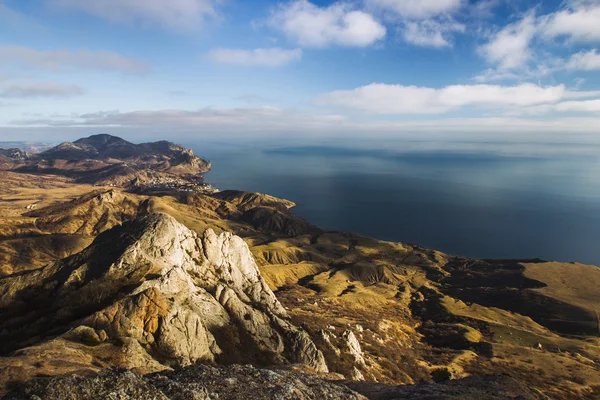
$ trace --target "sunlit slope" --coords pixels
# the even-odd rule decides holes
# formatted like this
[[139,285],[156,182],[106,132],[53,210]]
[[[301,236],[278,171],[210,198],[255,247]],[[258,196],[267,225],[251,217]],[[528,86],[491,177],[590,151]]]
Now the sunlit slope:
[[543,282],[546,286],[535,290],[546,296],[585,311],[575,314],[566,312],[560,315],[555,324],[565,323],[574,325],[583,324],[583,329],[587,332],[600,334],[600,268],[595,266],[573,263],[524,263],[525,269],[524,276]]
[[[264,195],[232,191],[215,194],[174,193],[166,196],[138,196],[120,189],[84,187],[60,181],[55,194],[47,198],[34,210],[24,208],[34,188],[25,185],[10,194],[20,208],[14,208],[5,230],[3,262],[18,267],[2,270],[7,274],[37,267],[55,257],[60,258],[85,246],[98,233],[136,216],[159,212],[166,213],[199,234],[210,228],[218,232],[230,231],[246,240],[265,280],[288,311],[294,323],[305,328],[324,355],[330,370],[347,378],[407,384],[446,375],[456,378],[485,374],[509,374],[554,399],[569,398],[592,392],[600,382],[596,360],[600,359],[596,316],[598,269],[592,266],[513,260],[477,260],[450,256],[414,245],[385,242],[348,233],[324,231],[295,216],[290,210],[294,203]],[[14,243],[29,250],[32,255],[23,258]],[[61,237],[76,241],[76,245],[61,243]]]

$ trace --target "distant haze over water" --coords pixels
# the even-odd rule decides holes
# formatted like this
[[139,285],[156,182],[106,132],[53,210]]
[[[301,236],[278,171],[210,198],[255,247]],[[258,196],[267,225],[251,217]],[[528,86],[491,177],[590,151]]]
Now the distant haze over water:
[[573,261],[600,265],[600,164],[599,149],[586,146],[559,144],[542,146],[524,143],[446,143],[386,141],[378,143],[325,143],[293,144],[192,142],[183,144],[193,148],[196,154],[211,161],[214,169],[205,178],[219,189],[236,189],[266,193],[297,202],[294,213],[323,228],[348,231],[385,240],[412,243],[453,254],[482,258],[540,258],[548,260]]

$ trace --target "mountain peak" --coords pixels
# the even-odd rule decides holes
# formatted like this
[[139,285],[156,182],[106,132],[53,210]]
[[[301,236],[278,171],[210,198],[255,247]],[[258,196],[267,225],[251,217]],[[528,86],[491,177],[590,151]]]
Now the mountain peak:
[[110,134],[97,134],[71,142],[62,143],[41,153],[25,157],[10,157],[6,151],[0,152],[0,170],[16,170],[20,172],[40,172],[71,177],[79,182],[124,187],[133,187],[151,190],[166,189],[188,190],[192,188],[200,188],[203,181],[201,174],[210,170],[211,166],[209,162],[194,155],[192,151],[180,145],[165,141],[136,144]]
[[[200,236],[167,214],[156,213],[138,217],[99,235],[88,248],[73,256],[48,266],[41,271],[34,271],[0,280],[0,304],[12,304],[0,311],[3,329],[0,333],[0,354],[42,341],[43,348],[48,326],[63,339],[72,343],[96,342],[112,346],[123,346],[117,352],[131,352],[136,355],[126,361],[127,368],[145,368],[150,372],[173,367],[182,367],[198,362],[274,364],[302,363],[324,373],[328,370],[323,356],[306,332],[291,323],[286,311],[262,277],[247,244],[241,238],[230,233],[217,234],[209,228]],[[35,342],[23,342],[23,331],[28,338],[36,337]]]
[[86,138],[81,138],[73,143],[80,144],[86,144],[91,145],[95,147],[97,146],[116,145],[133,145],[132,143],[125,140],[119,137],[108,134],[95,134],[97,135],[92,135]]

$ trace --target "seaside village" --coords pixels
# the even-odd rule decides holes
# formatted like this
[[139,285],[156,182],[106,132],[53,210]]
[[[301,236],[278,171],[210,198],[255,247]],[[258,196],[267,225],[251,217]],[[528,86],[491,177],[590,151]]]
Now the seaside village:
[[[204,182],[201,177],[196,180],[191,180],[167,176],[156,176],[147,180],[135,179],[132,186],[132,190],[139,193],[142,192],[170,191],[184,192],[213,193],[219,192],[219,190]],[[109,186],[117,186],[112,184]]]

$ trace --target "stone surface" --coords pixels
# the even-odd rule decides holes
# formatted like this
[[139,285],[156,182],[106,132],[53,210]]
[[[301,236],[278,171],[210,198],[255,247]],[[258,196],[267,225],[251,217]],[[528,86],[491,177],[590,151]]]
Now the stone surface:
[[490,375],[486,376],[470,377],[465,379],[448,381],[443,383],[427,383],[407,386],[387,385],[363,382],[354,382],[346,383],[349,387],[373,400],[401,400],[405,399],[422,400],[516,400],[551,400],[547,396],[534,389],[529,388],[524,384],[511,377],[505,376]]
[[200,400],[217,399],[221,400],[254,399],[285,400],[313,400],[332,399],[365,400],[365,397],[340,384],[328,382],[314,375],[307,375],[285,370],[270,370],[238,365],[218,368],[198,365],[175,372],[160,373],[143,376],[124,370],[115,369],[104,371],[98,375],[89,377],[77,376],[49,379],[37,379],[15,389],[6,396],[5,400],[35,399],[58,400],[77,399],[98,400],[113,399],[126,400],[130,399],[149,400],[181,399]]
[[197,362],[214,363],[246,362],[265,365],[297,363],[306,365],[318,372],[327,372],[327,367],[323,356],[306,332],[292,324],[285,310],[264,281],[245,242],[240,238],[229,233],[216,234],[209,229],[200,237],[166,214],[149,214],[100,234],[92,245],[77,255],[38,270],[0,280],[0,318],[5,321],[0,337],[2,353],[7,354],[11,351],[44,341],[46,337],[58,334],[65,339],[90,346],[109,343],[132,353],[127,368],[147,368],[149,359],[153,361],[155,370],[187,366]]
[[343,333],[342,337],[344,350],[348,354],[353,357],[355,363],[358,365],[364,366],[365,362],[362,350],[359,342],[352,330],[348,330]]

